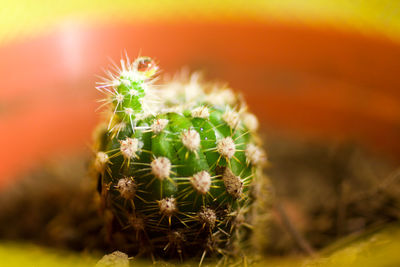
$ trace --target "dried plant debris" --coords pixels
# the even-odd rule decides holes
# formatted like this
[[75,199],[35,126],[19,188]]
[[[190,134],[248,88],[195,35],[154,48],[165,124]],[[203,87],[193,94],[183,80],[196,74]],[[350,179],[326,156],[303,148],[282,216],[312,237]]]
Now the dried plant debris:
[[72,158],[62,160],[58,159],[42,165],[38,168],[27,173],[13,184],[2,189],[0,196],[0,239],[17,240],[29,240],[42,245],[81,251],[85,249],[97,248],[104,250],[104,243],[102,235],[102,222],[98,214],[96,203],[96,194],[91,181],[87,175],[87,169],[88,155],[78,155]]
[[286,216],[295,230],[310,246],[317,250],[328,245],[338,238],[357,232],[361,232],[373,226],[384,224],[399,220],[400,216],[400,169],[396,170],[396,165],[391,160],[376,156],[353,144],[325,144],[314,142],[299,141],[272,136],[268,138],[271,166],[269,173],[278,197],[277,201],[283,210],[275,209],[274,223],[270,224],[270,244],[265,248],[265,252],[284,254],[306,249],[301,248],[301,241],[295,239],[285,225],[284,221]]

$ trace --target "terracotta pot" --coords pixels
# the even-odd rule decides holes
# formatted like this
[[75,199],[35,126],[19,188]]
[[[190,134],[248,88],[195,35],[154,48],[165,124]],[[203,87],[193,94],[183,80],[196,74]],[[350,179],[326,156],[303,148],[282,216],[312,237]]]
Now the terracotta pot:
[[0,75],[1,79],[0,102],[0,145],[2,149],[0,169],[0,184],[10,179],[22,170],[57,153],[65,153],[88,148],[91,138],[91,132],[100,115],[94,111],[98,105],[95,100],[101,96],[94,90],[96,78],[110,63],[109,58],[117,61],[125,50],[133,57],[139,54],[154,56],[165,73],[172,73],[187,65],[193,70],[205,70],[206,78],[227,81],[231,87],[243,92],[253,112],[258,115],[265,130],[273,128],[297,135],[326,140],[353,140],[370,147],[381,153],[400,159],[400,81],[398,74],[400,63],[400,45],[379,36],[363,36],[357,33],[282,24],[240,23],[190,23],[115,25],[92,27],[65,23],[50,34],[3,45],[0,49]]

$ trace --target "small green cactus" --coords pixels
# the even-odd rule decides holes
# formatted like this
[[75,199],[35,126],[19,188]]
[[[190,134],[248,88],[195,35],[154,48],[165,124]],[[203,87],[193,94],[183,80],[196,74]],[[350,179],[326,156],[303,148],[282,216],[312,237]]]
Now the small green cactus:
[[243,100],[227,88],[218,88],[214,85],[199,82],[198,75],[193,74],[187,83],[177,80],[160,85],[154,85],[157,66],[151,58],[141,57],[130,63],[128,58],[121,61],[121,67],[117,69],[115,74],[111,73],[96,88],[107,95],[103,102],[108,108],[107,121],[97,135],[94,165],[99,180],[98,187],[101,197],[102,209],[107,218],[108,239],[129,255],[146,253],[158,257],[166,258],[199,256],[202,260],[206,254],[228,255],[236,252],[236,245],[248,236],[251,225],[249,214],[253,203],[256,182],[262,175],[262,167],[266,160],[265,154],[260,147],[260,142],[256,134],[258,123],[254,115],[246,111],[246,106]]

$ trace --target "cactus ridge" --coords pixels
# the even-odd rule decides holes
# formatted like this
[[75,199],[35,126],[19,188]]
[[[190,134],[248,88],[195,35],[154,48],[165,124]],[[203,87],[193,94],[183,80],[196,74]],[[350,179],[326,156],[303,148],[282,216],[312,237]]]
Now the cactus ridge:
[[[153,84],[157,67],[150,58],[145,57],[136,59],[133,63],[121,62],[122,67],[99,85],[98,89],[107,95],[105,101],[110,109],[107,129],[105,127],[98,136],[96,146],[97,152],[94,163],[99,179],[99,186],[104,209],[110,211],[113,217],[109,231],[110,237],[117,232],[125,233],[125,251],[129,248],[136,253],[149,253],[163,256],[168,255],[172,256],[197,255],[201,249],[203,259],[206,254],[226,254],[236,241],[241,239],[252,226],[245,219],[254,199],[250,193],[265,161],[265,154],[259,146],[253,114],[247,112],[244,102],[232,93],[219,89],[206,93],[201,84],[191,79],[190,84],[172,83],[157,90]],[[192,91],[198,89],[197,95],[188,97],[188,88]],[[252,118],[246,121],[246,116]]]

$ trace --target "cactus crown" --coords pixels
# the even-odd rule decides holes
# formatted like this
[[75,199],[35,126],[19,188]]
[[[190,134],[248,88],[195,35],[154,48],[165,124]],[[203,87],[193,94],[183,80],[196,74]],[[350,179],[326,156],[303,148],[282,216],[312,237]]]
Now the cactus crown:
[[117,116],[119,121],[129,124],[134,131],[136,121],[151,114],[155,114],[154,105],[158,103],[156,95],[152,90],[151,85],[154,80],[152,78],[157,72],[158,68],[154,61],[148,57],[139,57],[132,63],[129,62],[129,58],[127,56],[126,61],[121,59],[121,67],[117,69],[117,73],[115,74],[108,72],[108,78],[104,79],[96,88],[102,92],[111,96],[106,99],[107,104],[111,103],[111,106],[113,110],[113,115],[110,119],[109,126],[109,130],[115,115]]
[[232,250],[236,241],[244,238],[250,227],[246,216],[254,199],[251,193],[265,159],[265,154],[259,147],[259,141],[256,135],[257,121],[254,115],[247,112],[244,102],[228,89],[212,89],[206,92],[208,85],[199,83],[194,75],[188,83],[171,82],[160,89],[154,89],[153,82],[157,67],[149,57],[140,57],[132,63],[122,61],[117,74],[111,74],[97,88],[108,95],[105,101],[111,110],[107,129],[102,130],[97,139],[97,155],[94,163],[99,179],[99,186],[104,210],[111,211],[112,217],[108,227],[111,240],[116,233],[124,233],[123,238],[118,238],[120,245],[118,249],[130,253],[147,252],[161,256],[172,255],[197,255],[200,246],[203,251],[203,258],[206,253],[225,254]]

